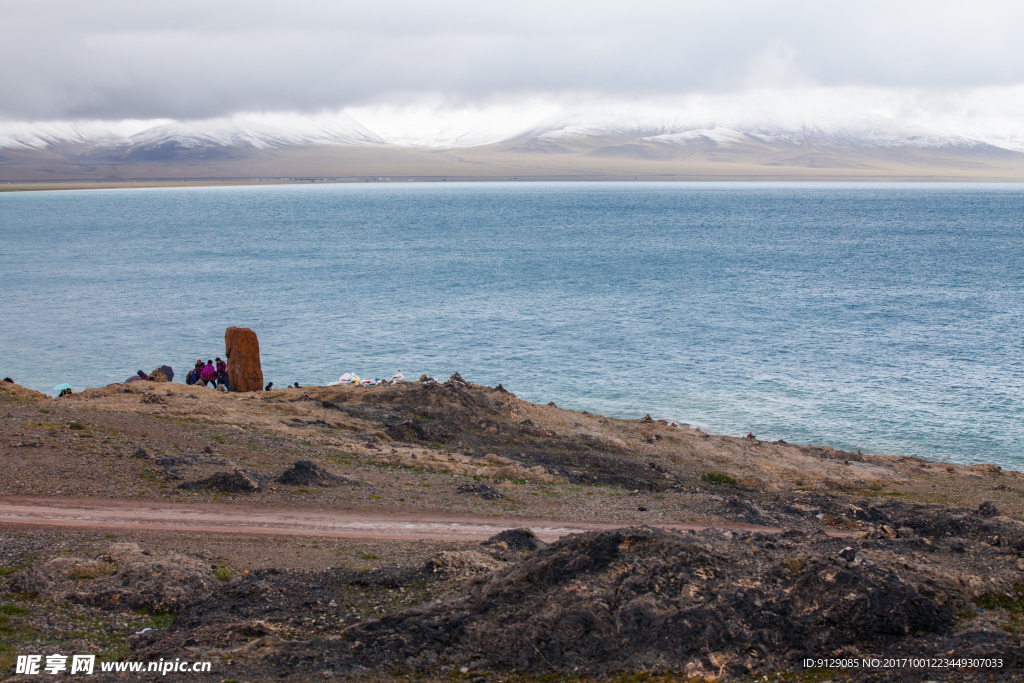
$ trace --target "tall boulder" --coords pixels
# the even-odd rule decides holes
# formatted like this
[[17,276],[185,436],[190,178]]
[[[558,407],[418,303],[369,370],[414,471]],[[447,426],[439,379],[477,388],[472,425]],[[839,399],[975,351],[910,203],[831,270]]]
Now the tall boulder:
[[248,328],[228,327],[225,333],[225,342],[230,388],[232,392],[262,391],[263,387],[263,376],[261,367],[259,345],[255,332]]

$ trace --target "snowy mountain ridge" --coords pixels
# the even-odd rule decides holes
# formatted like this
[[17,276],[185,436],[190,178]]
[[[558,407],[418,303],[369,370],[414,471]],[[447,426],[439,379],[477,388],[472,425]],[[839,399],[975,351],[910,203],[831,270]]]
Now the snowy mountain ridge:
[[782,148],[832,148],[839,151],[878,148],[890,150],[962,150],[1024,152],[1024,135],[993,135],[967,130],[952,130],[946,127],[903,123],[888,117],[859,116],[828,122],[759,121],[745,113],[715,120],[698,120],[667,110],[646,112],[608,109],[557,113],[532,121],[524,117],[491,117],[456,113],[450,117],[412,112],[399,117],[376,119],[372,111],[356,112],[371,120],[368,126],[345,112],[311,115],[279,114],[242,114],[199,121],[151,120],[56,122],[44,123],[0,122],[0,151],[47,152],[71,158],[81,156],[139,162],[203,157],[306,148],[418,148],[425,151],[478,147],[501,151],[557,151],[594,145],[637,144],[670,152],[673,148],[702,148],[708,150],[770,145]]
[[0,121],[0,149],[45,150],[66,147],[119,150],[142,149],[171,145],[184,150],[214,148],[255,149],[332,146],[355,147],[370,146],[464,148],[498,144],[512,140],[569,141],[591,137],[614,136],[665,145],[709,144],[726,147],[747,142],[775,144],[812,144],[847,147],[926,148],[989,146],[1017,152],[1024,151],[1024,136],[1004,136],[902,123],[886,118],[861,117],[832,123],[795,125],[779,122],[688,121],[664,112],[651,116],[613,112],[575,112],[532,122],[522,120],[488,129],[479,118],[457,117],[418,123],[414,120],[384,126],[384,135],[343,112],[318,115],[242,114],[199,121],[156,120],[98,121],[34,123]]
[[347,115],[304,117],[262,114],[258,115],[238,115],[198,121],[163,120],[114,122],[59,122],[39,124],[0,122],[0,148],[15,149],[45,149],[63,145],[80,145],[95,148],[145,148],[171,144],[184,149],[197,149],[217,147],[265,149],[279,147],[326,146],[356,146],[386,144],[383,139]]

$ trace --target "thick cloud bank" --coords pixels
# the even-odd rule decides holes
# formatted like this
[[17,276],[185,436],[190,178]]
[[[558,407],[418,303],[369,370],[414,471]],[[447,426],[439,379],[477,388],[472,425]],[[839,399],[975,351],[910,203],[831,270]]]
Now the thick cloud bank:
[[779,90],[889,92],[896,100],[914,90],[919,111],[934,97],[932,119],[950,115],[943,107],[968,92],[997,91],[1024,83],[1024,51],[1019,49],[1019,28],[1024,22],[1024,7],[1008,3],[890,2],[867,0],[857,3],[724,1],[716,3],[674,2],[511,3],[439,2],[322,3],[309,0],[148,3],[107,0],[9,0],[0,7],[0,119],[15,120],[209,119],[244,112],[332,112],[355,108],[394,122],[418,107],[436,111],[438,101],[463,124],[473,111],[564,106],[573,93],[598,100],[721,97],[767,88]]
[[524,137],[547,139],[637,132],[656,142],[684,142],[696,135],[724,142],[745,134],[764,139],[815,139],[849,145],[933,147],[979,143],[1024,152],[1024,133],[1017,113],[1024,109],[1024,85],[965,90],[801,87],[753,89],[738,93],[632,98],[564,95],[558,98],[493,99],[483,103],[452,103],[436,97],[405,105],[364,105],[314,113],[290,112],[241,113],[200,119],[71,120],[44,122],[0,121],[0,148],[43,148],[59,142],[111,145],[154,144],[173,139],[186,146],[214,144],[266,147],[301,145],[391,145],[465,148]]

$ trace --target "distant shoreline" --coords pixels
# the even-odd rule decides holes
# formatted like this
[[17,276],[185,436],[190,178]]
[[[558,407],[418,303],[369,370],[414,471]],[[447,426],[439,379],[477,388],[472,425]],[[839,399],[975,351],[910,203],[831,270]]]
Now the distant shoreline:
[[674,183],[715,182],[745,183],[750,182],[784,182],[807,183],[837,182],[856,183],[973,183],[1024,184],[1024,179],[1001,179],[970,177],[849,177],[763,176],[649,177],[566,177],[538,176],[531,177],[428,177],[350,178],[282,179],[265,180],[257,179],[127,180],[105,181],[12,181],[0,182],[0,192],[16,192],[117,189],[264,186],[385,183],[390,184],[415,183],[442,183],[511,182],[532,183],[565,182],[598,183],[605,182],[670,182]]

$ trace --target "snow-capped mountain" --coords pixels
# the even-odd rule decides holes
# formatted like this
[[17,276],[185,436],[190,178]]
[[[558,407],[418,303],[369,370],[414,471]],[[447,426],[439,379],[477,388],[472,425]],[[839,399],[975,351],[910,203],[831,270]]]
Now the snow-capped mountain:
[[347,115],[340,114],[329,117],[307,117],[272,115],[239,115],[196,122],[172,121],[143,130],[116,144],[132,147],[175,144],[185,148],[200,148],[217,146],[262,149],[281,147],[324,146],[353,146],[383,144],[383,139]]
[[1024,136],[969,129],[925,121],[903,121],[891,116],[860,113],[817,120],[753,113],[741,108],[713,116],[714,112],[618,106],[569,109],[545,107],[455,111],[359,109],[318,114],[242,114],[198,121],[167,120],[62,122],[37,124],[0,122],[0,180],[59,178],[186,178],[292,176],[359,177],[409,176],[424,177],[754,177],[914,177],[1024,179]]
[[172,146],[185,150],[197,150],[209,148],[266,149],[282,147],[325,146],[354,146],[384,144],[383,139],[347,115],[339,113],[329,116],[300,116],[269,114],[246,114],[196,121],[161,120],[114,122],[62,122],[35,124],[20,123],[0,124],[0,149],[46,149],[70,145],[115,151],[156,149]]
[[656,112],[650,115],[613,111],[609,112],[587,112],[550,118],[524,131],[519,137],[547,141],[558,141],[602,137],[629,137],[648,142],[676,145],[709,144],[725,147],[750,142],[773,144],[806,144],[866,148],[929,148],[989,146],[1017,152],[1024,151],[1024,136],[1002,136],[903,122],[887,117],[866,115],[845,117],[837,120],[817,123],[811,121],[759,120],[753,115],[724,117],[717,121],[697,120],[668,112]]
[[644,142],[671,145],[709,144],[726,147],[751,141],[769,144],[809,144],[852,147],[929,148],[987,145],[1013,151],[1024,151],[1024,137],[1002,137],[907,124],[880,117],[861,117],[826,124],[730,121],[693,121],[663,113],[581,112],[563,113],[536,121],[503,121],[497,126],[483,118],[459,113],[418,124],[413,117],[380,121],[384,134],[343,112],[315,116],[280,114],[246,114],[196,121],[155,120],[151,121],[20,123],[0,123],[0,149],[50,149],[70,146],[124,152],[172,147],[182,150],[217,148],[245,150],[297,147],[386,145],[437,149],[478,147],[516,140],[563,141],[613,137],[631,138]]

